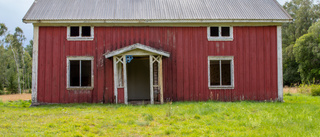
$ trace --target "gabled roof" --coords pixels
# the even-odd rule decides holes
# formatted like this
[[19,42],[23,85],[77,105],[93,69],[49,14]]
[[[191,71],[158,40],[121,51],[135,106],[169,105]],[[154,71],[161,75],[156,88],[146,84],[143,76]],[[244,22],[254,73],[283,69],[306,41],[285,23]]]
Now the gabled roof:
[[153,48],[149,46],[144,45],[139,43],[138,43],[131,45],[117,50],[111,51],[113,52],[108,52],[104,54],[105,56],[105,58],[109,58],[115,56],[124,54],[128,52],[138,50],[142,50],[142,51],[150,53],[154,55],[161,55],[165,57],[170,57],[170,54],[167,52]]
[[276,0],[35,0],[35,1],[23,19],[24,22],[49,21],[105,21],[106,23],[119,21],[136,23],[161,22],[215,22],[223,20],[230,20],[233,22],[239,21],[240,22],[246,22],[242,20],[249,20],[257,22],[287,22],[292,20],[291,16],[283,9]]

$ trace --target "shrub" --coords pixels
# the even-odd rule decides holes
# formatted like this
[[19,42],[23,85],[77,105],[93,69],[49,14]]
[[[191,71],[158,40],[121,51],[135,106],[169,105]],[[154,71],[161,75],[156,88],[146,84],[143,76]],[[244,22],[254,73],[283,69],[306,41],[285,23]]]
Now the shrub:
[[6,93],[2,90],[0,90],[0,95],[4,95]]
[[311,87],[311,95],[314,96],[320,96],[320,85],[315,85]]

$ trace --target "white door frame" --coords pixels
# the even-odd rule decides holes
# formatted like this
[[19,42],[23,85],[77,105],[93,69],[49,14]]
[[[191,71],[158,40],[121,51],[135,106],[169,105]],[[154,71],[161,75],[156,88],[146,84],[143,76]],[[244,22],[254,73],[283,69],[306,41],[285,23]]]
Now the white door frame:
[[[124,88],[124,103],[127,104],[128,104],[128,98],[127,79],[127,74],[126,59],[126,55],[121,55],[123,56],[113,56],[114,84],[114,91],[115,101],[117,105],[118,103],[118,88]],[[153,104],[154,104],[154,88],[157,87],[160,89],[160,103],[163,104],[163,81],[162,62],[162,56],[160,55],[148,55],[149,59],[150,79],[150,103]],[[158,67],[158,83],[156,84],[153,83],[153,73],[154,75],[153,68],[153,63],[157,63]],[[123,75],[123,83],[121,83],[122,81],[122,76],[120,75]],[[123,70],[123,74],[121,74],[122,68]],[[117,64],[119,63],[123,64],[121,65]]]

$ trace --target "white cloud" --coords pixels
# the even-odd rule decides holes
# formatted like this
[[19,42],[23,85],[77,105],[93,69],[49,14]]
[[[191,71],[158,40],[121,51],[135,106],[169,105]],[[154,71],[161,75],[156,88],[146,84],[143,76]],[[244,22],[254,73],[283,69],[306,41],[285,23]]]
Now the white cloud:
[[0,22],[5,24],[8,28],[10,33],[14,33],[15,28],[18,27],[19,27],[23,30],[26,37],[27,38],[23,45],[25,45],[29,43],[29,40],[33,39],[33,28],[32,24],[26,24],[22,22],[22,19],[24,15],[25,15],[27,11],[31,6],[34,0],[0,0]]

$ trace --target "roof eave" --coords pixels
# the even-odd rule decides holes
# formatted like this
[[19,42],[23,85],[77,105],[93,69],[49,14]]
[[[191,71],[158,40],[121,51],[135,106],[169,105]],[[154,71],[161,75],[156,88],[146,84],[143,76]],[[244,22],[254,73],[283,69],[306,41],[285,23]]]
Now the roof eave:
[[237,23],[243,23],[247,22],[254,23],[285,23],[292,22],[292,18],[288,18],[290,19],[191,19],[180,19],[164,20],[151,20],[153,19],[147,20],[148,19],[142,20],[84,20],[58,20],[35,20],[29,19],[31,20],[25,19],[23,19],[23,22],[26,23],[135,23],[133,24],[138,23],[221,23],[219,22],[230,23],[234,22]]

